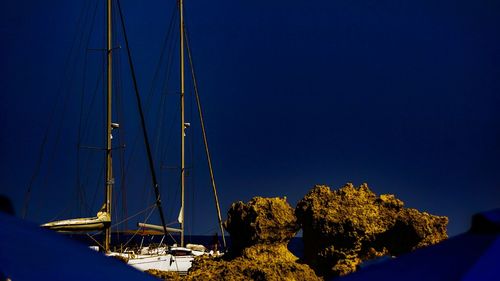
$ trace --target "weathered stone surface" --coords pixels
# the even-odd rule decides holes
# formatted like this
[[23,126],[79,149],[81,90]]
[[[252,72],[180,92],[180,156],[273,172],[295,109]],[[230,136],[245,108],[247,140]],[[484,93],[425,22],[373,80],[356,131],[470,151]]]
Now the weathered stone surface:
[[344,275],[354,271],[362,261],[371,259],[385,255],[396,256],[414,249],[437,243],[447,238],[446,229],[448,221],[447,217],[435,216],[420,212],[414,209],[405,209],[403,202],[392,195],[386,195],[376,196],[365,183],[358,188],[348,184],[338,190],[332,191],[328,186],[320,185],[315,186],[298,204],[295,211],[298,221],[303,228],[304,254],[304,261],[310,265],[321,276],[333,276]]
[[198,258],[194,263],[188,275],[186,280],[290,280],[288,281],[297,280],[321,280],[308,265],[297,262],[298,258],[291,253],[282,242],[277,244],[262,244],[254,245],[244,249],[241,256],[229,260],[208,258]]
[[146,270],[145,273],[147,273],[156,277],[163,280],[174,281],[176,281],[183,280],[177,272],[168,271],[164,271],[153,269],[149,269],[151,270]]
[[232,244],[231,254],[218,258],[201,257],[197,258],[185,279],[192,280],[321,280],[308,265],[299,263],[297,258],[287,248],[288,241],[299,231],[293,209],[283,198],[269,198],[255,197],[247,203],[239,202],[233,203],[228,213],[228,217],[224,225],[226,229],[231,235]]
[[261,244],[287,243],[295,235],[299,228],[296,219],[293,208],[288,204],[284,198],[271,198],[255,197],[245,204],[241,201],[232,204],[229,210],[227,219],[224,223],[224,227],[231,235],[232,246],[231,250],[234,255],[239,255],[244,248],[254,245]]

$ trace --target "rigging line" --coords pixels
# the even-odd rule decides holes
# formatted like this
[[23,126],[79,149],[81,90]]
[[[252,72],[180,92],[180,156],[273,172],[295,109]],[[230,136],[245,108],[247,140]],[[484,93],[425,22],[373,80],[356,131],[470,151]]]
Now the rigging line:
[[166,47],[172,32],[173,32],[173,27],[175,22],[176,14],[177,14],[175,9],[173,9],[171,18],[167,32],[163,42],[161,50],[160,57],[156,66],[155,71],[151,85],[151,87],[149,93],[148,102],[148,106],[145,107],[148,108],[151,100],[150,98],[154,90],[154,87],[159,76],[159,74],[163,60],[163,55],[164,57]]
[[104,246],[99,242],[91,235],[87,233],[85,234],[94,241],[99,247],[104,248]]
[[[172,44],[176,44],[168,40],[170,38],[175,26],[177,13],[175,9],[173,9],[171,19],[162,47],[159,60],[156,67],[155,72],[151,86],[150,91],[148,102],[148,106],[151,101],[151,99],[150,98],[154,90],[156,83],[158,79],[165,52],[167,48],[168,43],[170,43],[168,50],[172,50]],[[171,59],[169,57],[167,60],[167,65],[166,69],[167,75],[166,75],[168,78],[168,72],[170,68],[169,66],[170,64]],[[169,51],[166,53],[172,56],[172,52]],[[160,89],[160,93],[161,91],[163,89]]]
[[[107,115],[104,113],[107,112],[107,84],[108,80],[107,73],[107,52],[102,52],[102,77],[103,81],[102,94],[101,99],[102,97],[102,108],[101,112],[103,113],[101,117],[102,117],[100,124],[107,124]],[[102,155],[102,161],[103,177],[99,177],[96,186],[96,190],[97,192],[97,187],[101,185],[102,179],[104,179],[106,174],[107,174],[106,170],[107,168],[105,164],[107,160],[107,156],[104,152]],[[102,147],[105,147],[107,143],[107,127],[108,126],[104,125],[101,127],[102,133],[100,136],[102,136]],[[103,26],[107,26],[107,1],[102,1],[103,9],[102,20],[103,18]],[[107,31],[102,31],[102,42],[103,46],[107,46]],[[106,183],[103,184],[106,185]]]
[[[174,21],[174,17],[172,15],[167,33],[163,42],[160,54],[160,59],[159,59],[155,69],[155,72],[151,86],[148,96],[145,109],[148,113],[151,105],[153,93],[154,93],[154,86],[159,75],[161,68],[161,63],[163,60],[163,58],[168,41],[173,28],[172,27]],[[138,131],[134,138],[130,155],[131,155],[129,159],[133,159],[136,153],[137,143],[140,135]],[[132,161],[129,160],[127,164],[125,170],[127,174],[130,169]],[[146,190],[144,189],[142,194],[146,194]],[[173,15],[176,15],[174,8],[173,10]],[[149,197],[148,199],[147,201],[149,201]]]
[[[89,203],[85,204],[87,205],[87,209],[89,210],[93,209],[94,204],[96,199],[98,187],[99,186],[98,183],[94,189],[94,196],[93,194],[92,199]],[[91,168],[89,163],[91,162],[91,155],[88,155],[88,156],[85,163],[84,174],[89,175],[90,175],[90,168]],[[85,182],[81,185],[85,186],[89,186],[90,180],[91,180],[90,177],[86,177],[85,180]],[[103,166],[101,164],[100,168],[101,167],[98,174],[99,174],[99,179],[101,178]]]
[[[97,179],[97,183],[95,184],[94,193],[90,206],[94,206],[97,198],[98,189],[99,190],[101,189],[97,187],[99,187],[101,182],[102,182],[102,178],[104,177],[104,165],[101,165],[100,167],[99,174]],[[91,179],[87,180],[90,181],[90,180]]]
[[154,191],[150,189],[148,189],[149,192],[146,191],[147,186],[149,186],[148,179],[150,177],[144,176],[143,183],[142,182],[143,193],[147,193],[147,200],[146,198],[145,202],[150,202],[151,195]]
[[62,210],[49,220],[50,221],[54,221],[59,218],[60,218],[62,214],[67,213],[70,209],[70,208],[73,204],[72,200],[68,200],[67,203],[67,204]]
[[[168,204],[169,208],[167,213],[170,214],[175,214],[174,211],[175,211],[174,208],[177,207],[173,205],[175,204]],[[175,188],[174,191],[175,191],[174,196],[170,197],[173,198],[178,198],[180,189],[179,188]],[[177,183],[173,186],[179,187],[180,185],[180,177],[177,177]],[[168,197],[167,199],[169,199]]]
[[[160,103],[158,104],[159,106],[158,115],[156,119],[157,120],[159,120],[156,127],[156,131],[154,135],[156,135],[156,139],[154,141],[154,155],[158,155],[159,154],[160,146],[160,141],[162,136],[163,118],[164,112],[166,107],[165,104],[166,97],[165,95],[161,95]],[[158,160],[158,170],[160,170],[160,177],[159,181],[162,182],[161,163],[161,157],[159,162]],[[151,192],[149,192],[147,197],[147,201],[145,202],[150,202],[150,200]],[[144,185],[144,190],[146,189],[146,185]],[[168,203],[168,198],[167,201]]]
[[[119,56],[115,50],[120,50],[113,46],[118,46],[117,39],[117,32],[113,32],[112,37],[113,61],[112,59],[113,71],[112,87],[113,89],[112,102],[113,106],[117,104],[118,96],[120,89],[119,90],[120,82],[120,67]],[[113,191],[116,195],[111,197],[113,209],[117,209],[118,193],[115,187],[116,186],[116,180],[113,186]],[[111,19],[112,23],[111,25],[112,27],[116,26],[116,9],[112,9],[112,14]],[[115,218],[111,221],[118,221],[118,212],[113,210],[112,214]],[[114,168],[118,159],[115,154],[113,154],[112,161]],[[119,114],[116,106],[114,106],[115,112],[114,110],[115,115]],[[116,130],[112,130],[110,135],[115,135],[116,138]],[[113,179],[117,178],[115,172],[116,171],[112,171]],[[114,122],[115,119],[112,115],[110,122]]]
[[109,227],[116,227],[116,226],[128,221],[133,218],[136,217],[141,214],[146,212],[152,208],[153,208],[157,205],[153,204],[151,205],[145,209],[136,213],[135,214],[112,225]]
[[[194,225],[196,225],[196,220],[195,222],[196,216],[194,215],[195,209],[195,205],[194,203],[196,198],[199,198],[197,190],[196,177],[197,169],[199,169],[195,166],[197,162],[196,161],[195,155],[198,155],[196,150],[194,138],[195,134],[196,131],[194,127],[191,128],[193,128],[191,132],[191,157],[192,157],[190,170],[191,168],[191,200],[192,210],[191,221],[190,219],[192,230],[194,229]],[[194,120],[194,115],[193,117],[194,111],[192,107],[193,107],[193,102],[191,102],[191,120]]]
[[171,233],[168,233],[168,234],[172,240],[172,242],[173,240],[176,245],[178,243],[176,239],[175,239]]
[[178,224],[178,222],[176,221],[172,221],[174,222],[167,223],[167,226],[174,225],[174,224]]
[[[87,128],[92,125],[90,121],[90,116],[98,116],[98,114],[93,115],[91,111],[96,102],[96,98],[98,93],[100,89],[100,84],[102,80],[104,85],[105,77],[105,61],[102,57],[101,60],[102,60],[101,71],[96,72],[97,76],[96,83],[88,107],[89,109],[89,113],[85,119],[83,126],[83,131],[82,140],[87,138],[88,133],[87,132],[91,131]],[[88,153],[83,170],[84,174],[88,174],[90,167],[91,158],[92,156]],[[99,124],[103,122],[97,122],[98,120],[97,118],[93,118],[94,122],[92,128],[98,127],[97,123]],[[105,52],[102,52],[101,56],[105,56]],[[89,180],[87,177],[87,185]],[[93,20],[93,24],[96,22]],[[103,86],[103,90],[105,89]]]
[[[162,101],[163,102],[160,102],[161,109],[165,109],[165,106],[161,106],[165,103],[164,99],[166,99],[167,93],[167,84],[168,78],[170,75],[172,68],[171,66],[173,61],[173,54],[172,50],[174,45],[175,45],[176,41],[175,40],[173,41],[169,41],[170,45],[168,45],[167,54],[168,54],[167,63],[165,69],[165,75],[166,79],[164,79],[162,84],[160,88],[160,93]],[[174,23],[175,16],[176,14],[174,9],[174,14],[171,19],[172,19],[169,28],[167,36],[168,36],[169,38],[172,33],[175,26],[174,25],[175,21]],[[163,57],[165,50],[166,44],[161,54],[160,61],[163,61]],[[160,118],[164,116],[162,114],[162,116]],[[152,87],[154,86],[153,84]]]
[[[167,137],[167,139],[164,146],[163,152],[161,152],[161,162],[166,164],[167,153],[167,149],[169,146],[171,139],[172,141],[172,136],[170,133]],[[176,107],[176,111],[174,117],[170,119],[172,120],[169,128],[167,131],[171,132],[173,130],[173,126],[178,122],[177,118],[179,114],[180,108],[178,107]],[[176,168],[181,168],[177,166],[176,166]]]
[[[175,35],[174,40],[170,41],[170,45],[168,47],[168,54],[167,63],[165,71],[165,79],[163,80],[163,84],[160,88],[160,93],[162,93],[162,96],[168,96],[168,80],[173,70],[172,66],[174,62],[174,53],[173,51],[178,41],[178,37]],[[171,139],[171,135],[167,135],[167,140],[163,146],[162,152],[160,152],[160,163],[163,162],[168,147]],[[173,14],[171,18],[172,19],[169,32],[169,36],[172,33],[176,26],[177,22],[177,18],[178,14],[177,15],[176,9],[173,9]],[[179,114],[180,108],[176,108],[176,112],[170,120],[172,120],[172,122],[169,130],[165,130],[168,132],[171,132],[176,119]],[[160,166],[161,168],[161,163]]]
[[219,201],[216,188],[216,184],[212,164],[208,143],[204,121],[203,117],[203,113],[199,96],[197,82],[195,74],[195,70],[194,65],[192,59],[191,51],[188,39],[188,31],[186,26],[185,28],[184,37],[185,37],[187,53],[188,53],[188,58],[193,84],[193,88],[197,104],[201,127],[205,149],[209,170],[212,186],[214,196],[214,200],[216,205],[217,215],[219,222],[220,229],[223,241],[224,248],[226,248],[226,244],[224,231],[223,227],[221,214]]
[[[103,76],[104,78],[104,73],[97,71],[97,75],[96,84],[88,106],[89,110],[90,111],[94,106],[97,94],[101,80],[104,82]],[[92,115],[94,114],[88,114],[88,115],[84,122],[83,129],[84,133],[88,131],[87,129],[89,125],[90,122],[89,121],[91,116],[96,117]],[[86,137],[85,133],[82,138],[82,139]],[[104,52],[101,53],[104,54]]]
[[[119,151],[120,159],[120,171],[121,177],[120,181],[122,196],[122,217],[128,217],[127,202],[126,176],[125,169],[125,133],[124,126],[121,126],[119,133],[119,139],[120,147]],[[119,123],[124,122],[123,114],[123,93],[120,92],[119,106],[117,111]],[[125,224],[124,228],[127,229],[127,224]]]
[[[172,73],[173,69],[172,65],[174,62],[174,53],[173,51],[175,47],[178,43],[178,38],[174,36],[174,40],[169,42],[171,43],[169,44],[167,54],[168,52],[167,64],[165,70],[165,78],[161,87],[160,88],[160,92],[164,95],[168,95],[168,89],[169,83],[168,85],[168,80]],[[171,28],[170,33],[174,32],[172,31],[176,26],[174,23]]]
[[85,200],[85,192],[82,184],[81,183],[81,177],[80,170],[81,172],[80,157],[80,150],[82,131],[83,122],[84,102],[84,98],[86,90],[87,66],[87,61],[88,49],[95,21],[95,16],[96,18],[98,4],[96,2],[93,13],[91,18],[89,32],[87,36],[86,42],[86,46],[84,58],[83,74],[80,101],[80,106],[79,123],[77,137],[77,155],[76,174],[76,178],[77,190],[80,190],[80,194],[82,202],[80,202],[81,206],[83,212],[90,212],[89,207]]
[[[87,117],[84,122],[83,129],[83,134],[82,139],[85,139],[87,136],[86,132],[91,131],[87,129],[90,125],[90,117],[96,117],[92,114],[90,114],[91,109],[93,108],[96,101],[97,94],[100,88],[101,81],[102,81],[104,85],[104,80],[102,80],[103,77],[101,72],[98,72],[96,82],[92,96],[90,100],[90,104],[88,105],[89,111],[89,113]],[[98,120],[94,120],[95,122]],[[94,125],[93,128],[95,127]]]
[[[63,129],[63,125],[66,118],[65,117],[68,110],[67,106],[70,96],[69,92],[74,91],[72,87],[68,86],[68,90],[63,100],[62,107],[62,113],[59,119],[58,129],[57,127],[56,131],[55,142],[51,153],[49,159],[47,170],[43,179],[42,186],[46,186],[48,181],[49,176],[54,168],[53,162],[56,158],[56,154],[58,150],[58,146],[60,142],[61,136]],[[86,23],[84,23],[81,28],[78,44],[78,49],[84,49],[82,48],[89,42],[85,42],[85,31],[84,26],[85,28]],[[75,75],[71,74],[68,80],[68,85],[73,85],[72,84],[74,79],[75,79]],[[79,63],[78,58],[79,57],[75,57],[73,65],[77,65]]]
[[[124,142],[125,136],[124,126],[120,126],[117,134],[120,147],[119,152],[120,183],[121,201],[121,209],[123,218],[127,218],[126,186],[124,167],[124,154],[125,146]],[[123,84],[121,63],[121,56],[117,55],[115,56],[116,70],[116,80],[115,78],[116,92],[115,96],[117,107],[116,113],[118,120],[119,125],[124,122],[123,113],[124,109],[123,104],[123,88],[124,90]],[[114,9],[115,16],[113,17],[114,21],[113,26],[118,25],[118,12]],[[118,34],[115,31],[115,41],[117,41]],[[118,216],[118,211],[114,213]],[[125,229],[127,226],[125,223]]]
[[[90,101],[89,108],[89,112],[94,106],[95,102],[98,90],[99,90],[99,85],[102,80],[103,84],[103,88],[104,95],[105,97],[105,90],[104,83],[106,80],[105,64],[106,58],[106,54],[105,49],[98,49],[102,51],[101,54],[102,65],[100,66],[102,67],[101,72],[97,72],[98,77],[95,88],[94,93]],[[87,128],[90,124],[90,120],[91,116],[94,117],[98,115],[89,114],[85,120],[84,127],[83,125],[84,131],[84,132],[88,132]],[[106,42],[106,34],[104,31],[102,34],[103,38],[103,42]],[[102,19],[104,20],[103,25],[104,26],[106,26],[106,16],[104,15]],[[105,4],[106,6],[106,2],[102,2],[104,5],[104,9],[106,9]],[[96,119],[92,119],[97,123],[98,120]],[[95,123],[93,127],[93,128],[96,127]],[[98,123],[99,125],[101,122]],[[85,134],[84,137],[86,136]]]
[[85,88],[86,75],[87,69],[87,61],[86,57],[88,52],[85,51],[83,64],[82,85],[80,93],[80,102],[79,123],[77,133],[77,140],[76,147],[77,145],[76,156],[76,188],[77,200],[78,204],[77,208],[79,212],[83,212],[84,207],[83,206],[81,198],[82,194],[80,188],[81,188],[80,183],[80,148],[79,150],[80,144],[81,132],[82,128],[83,104]]
[[[174,25],[177,14],[175,9],[173,9],[173,15],[172,15],[168,30],[163,43],[162,50],[161,55],[160,53],[160,58],[156,67],[154,78],[151,86],[147,101],[146,110],[148,112],[153,112],[148,110],[151,107],[152,99],[154,92],[155,85],[161,69],[161,63],[163,60],[164,55],[166,50],[171,50],[177,41],[173,42],[168,40],[172,33],[175,26]],[[170,65],[172,64],[173,58],[172,53],[173,52],[169,51],[166,53],[171,54],[167,60],[167,65],[166,69],[167,74],[167,78],[169,74],[168,74],[171,69]],[[139,133],[138,133],[134,139],[134,143],[132,147],[132,154],[131,159],[135,155]],[[144,185],[143,193],[148,195],[145,201],[149,203],[151,192],[146,192],[146,185]],[[130,166],[131,161],[127,165],[126,171],[128,171]],[[162,100],[166,94],[161,94]],[[165,82],[162,87],[163,88],[167,87],[166,86]],[[170,44],[168,47],[168,42]],[[167,200],[168,203],[168,197]]]
[[[155,155],[158,155],[160,148],[160,141],[162,136],[163,118],[166,106],[165,107],[166,99],[166,95],[161,95],[160,101],[158,104],[159,109],[157,110],[158,114],[156,120],[159,120],[156,127],[156,131],[154,135],[156,135],[156,140],[155,138],[154,145]],[[161,158],[158,164],[158,168],[161,169]]]
[[[26,218],[28,214],[29,203],[34,182],[38,175],[40,171],[43,159],[43,155],[45,154],[45,149],[52,121],[54,118],[57,106],[57,103],[54,103],[49,116],[48,124],[44,132],[44,136],[40,145],[38,158],[35,163],[35,168],[31,177],[28,184],[27,190],[25,195],[22,214],[22,218]],[[69,53],[64,65],[64,71],[65,75],[72,64],[70,64],[71,59],[74,48],[76,44],[79,33],[75,32],[71,45]],[[77,24],[77,31],[80,27],[87,7],[88,6],[84,5],[78,17]],[[56,100],[58,100],[62,93],[62,89],[64,84],[64,79],[59,86],[57,91]]]
[[153,186],[155,190],[156,200],[157,207],[160,215],[160,219],[165,233],[168,233],[166,228],[164,216],[161,204],[161,201],[159,189],[159,185],[157,181],[153,158],[147,132],[146,127],[142,105],[136,78],[130,50],[123,17],[120,1],[117,0],[118,8],[120,16],[121,24],[123,31],[129,64],[133,82],[135,92],[137,101],[138,110],[140,114],[141,120],[142,129],[148,157]]
[[[175,39],[169,42],[168,51],[167,50],[168,55],[166,68],[165,71],[165,77],[167,77],[163,80],[163,84],[160,88],[160,91],[162,98],[165,98],[163,104],[165,104],[167,99],[168,93],[168,80],[172,72],[172,66],[174,59],[173,50],[177,43],[177,35]],[[169,146],[172,135],[168,134],[166,142],[164,142],[163,147],[160,152],[160,169],[161,167],[161,163],[165,160],[165,155]],[[176,26],[176,22],[177,16],[176,10],[174,9],[171,23],[169,32],[169,36],[173,31]],[[176,108],[176,112],[170,120],[172,120],[169,130],[163,130],[167,132],[171,132],[174,124],[176,123],[176,119],[178,115],[180,108]],[[166,113],[161,116],[162,120]],[[163,127],[164,122],[162,122]],[[166,108],[166,105],[163,107]]]
[[[176,35],[174,40],[170,42],[168,52],[169,56],[167,60],[166,74],[166,78],[161,89],[164,96],[168,96],[167,85],[167,81],[171,74],[173,70],[172,66],[174,62],[174,54],[173,50],[178,44],[178,39],[179,39]],[[166,161],[166,156],[172,140],[173,135],[168,133],[167,139],[160,154],[160,168],[163,161],[167,162]],[[166,132],[172,132],[175,124],[177,124],[180,111],[180,106],[175,108],[175,112],[170,119],[171,120],[170,127]],[[177,27],[177,19],[178,13],[176,13],[176,9],[174,9],[174,15],[173,19],[176,20],[172,26],[172,30]],[[169,202],[174,200],[170,198],[178,198],[179,189],[176,187],[174,197],[168,198]],[[168,212],[170,214],[174,213],[174,204],[169,204],[170,208]],[[180,179],[178,177],[176,186],[180,186]]]
[[[190,126],[190,136],[191,136],[188,140],[190,144],[190,165],[186,168],[189,173],[190,182],[191,208],[191,213],[189,221],[189,235],[192,235],[193,225],[196,225],[195,220],[196,216],[194,215],[195,207],[195,196],[196,192],[195,187],[196,189],[195,178],[195,159],[194,155],[195,155],[194,137],[195,133],[194,126]],[[193,102],[189,102],[189,112],[190,120],[194,120],[193,116],[194,112],[193,107]],[[187,94],[191,94],[188,91]]]
[[[169,134],[165,143],[163,151],[161,153],[161,162],[164,163],[162,162],[166,163],[167,149],[169,146],[170,142],[172,139],[172,134]],[[170,132],[173,130],[173,126],[179,121],[175,118],[178,118],[180,107],[176,107],[176,111],[173,118],[170,119],[172,120],[169,129],[166,131]]]
[[[173,209],[175,208],[174,204],[170,204],[170,213],[176,214],[175,212],[177,211],[177,216],[178,214],[178,210]],[[178,198],[179,196],[179,194],[180,188],[176,188],[174,189],[175,191],[173,199],[174,198]],[[180,187],[181,182],[180,184],[181,178],[179,177],[177,177],[177,182],[175,186],[178,187]],[[180,209],[180,206],[176,206],[179,207]]]
[[[90,111],[94,106],[99,88],[100,83],[104,74],[98,71],[95,86],[94,86],[88,107],[89,114],[87,116],[82,122],[81,129],[82,127],[82,134],[79,138],[80,142],[86,139],[87,134],[90,123],[90,116],[93,116]],[[90,163],[92,159],[92,155],[88,154],[84,162],[82,169],[82,173],[85,175],[90,175],[89,171],[91,167]],[[90,204],[89,204],[86,199],[85,203],[87,212],[90,212],[93,207],[96,195],[95,190],[93,198]],[[92,24],[90,30],[93,31],[94,29],[93,27],[95,24],[96,13],[99,1],[96,1],[96,9],[92,20]],[[84,186],[88,186],[90,178],[86,177],[85,183],[82,184],[82,189],[85,190]],[[90,34],[89,34],[87,46],[87,52],[90,40]],[[95,119],[96,123],[99,120]],[[79,146],[78,150],[81,148]],[[82,105],[84,104],[82,101]]]
[[[138,228],[132,236],[123,246],[124,247],[128,245],[138,233],[143,228]],[[147,217],[145,221],[146,222],[153,213],[154,211],[154,210],[153,208]],[[167,233],[166,231],[165,233]]]
[[[159,118],[156,119],[161,121],[158,123],[155,135],[157,136],[155,148],[155,155],[160,154],[160,158],[158,162],[158,166],[161,171],[161,166],[162,160],[161,155],[163,154],[158,150],[163,150],[161,147],[160,142],[162,135],[163,130],[162,129],[164,122],[163,122],[166,110],[167,93],[168,78],[170,75],[172,68],[171,66],[173,62],[173,54],[172,50],[174,45],[175,47],[177,37],[173,40],[168,40],[171,36],[174,30],[177,16],[176,9],[172,9],[172,14],[164,44],[158,64],[159,63],[160,65],[163,60],[164,54],[167,53],[167,63],[165,69],[165,78],[159,88],[159,92],[161,99],[159,105]],[[159,74],[159,72],[155,72],[155,78],[151,87],[151,91],[153,91]],[[149,201],[150,194],[152,193],[148,193],[148,197],[147,201]],[[162,173],[160,171],[160,183],[161,181],[161,177]],[[162,147],[168,147],[168,140],[167,144]],[[167,205],[170,198],[167,197]],[[147,101],[151,103],[151,100]]]

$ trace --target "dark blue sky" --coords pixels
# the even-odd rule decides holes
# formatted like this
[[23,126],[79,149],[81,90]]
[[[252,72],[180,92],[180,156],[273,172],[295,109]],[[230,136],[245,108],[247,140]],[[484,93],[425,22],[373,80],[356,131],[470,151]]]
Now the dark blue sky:
[[[315,184],[326,184],[336,188],[349,181],[357,185],[366,182],[377,193],[393,193],[410,207],[450,217],[449,234],[454,235],[467,230],[471,214],[500,206],[500,16],[500,4],[496,1],[314,1],[222,1],[186,0],[186,15],[219,189],[224,214],[231,202],[249,199],[254,196],[286,196],[293,205]],[[85,65],[77,57],[86,47],[70,52],[71,42],[84,28],[78,25],[79,13],[95,6],[96,1],[5,2],[1,3],[0,32],[1,93],[0,108],[1,136],[0,192],[11,197],[19,213],[36,162],[52,108],[56,105],[56,120],[62,119],[61,131],[53,167],[40,172],[33,187],[29,219],[39,222],[46,221],[76,206],[70,204],[75,197],[75,140],[79,111],[78,102],[84,79],[99,88],[99,51],[88,51],[87,78],[78,73],[71,80],[64,66],[69,57],[75,59],[69,68],[81,72]],[[145,99],[152,87],[160,88],[161,82],[152,83],[175,1],[122,1],[139,84]],[[203,234],[213,231],[214,212],[204,164],[201,157],[196,157],[196,195],[188,200],[196,201],[197,209],[188,212],[196,217],[190,231]],[[137,160],[126,176],[131,182],[127,188],[129,215],[152,203],[144,193],[145,162]],[[102,5],[98,6],[88,48],[102,48]],[[136,118],[130,82],[123,82],[123,111],[127,119]],[[175,192],[164,189],[170,221],[175,219]],[[156,140],[159,113],[151,108],[148,117],[152,138]],[[164,154],[157,152],[155,157],[165,165],[175,163],[174,150],[168,148]],[[93,197],[98,181],[84,196],[95,211],[102,191]],[[175,100],[177,74],[171,74],[166,87],[170,99]],[[86,151],[96,159],[89,169],[98,178],[102,155]],[[161,128],[168,128],[176,114],[175,105],[170,105]],[[84,100],[86,113],[99,119],[101,114],[90,106],[91,92]],[[138,124],[131,121],[126,137],[135,136]],[[192,135],[199,137],[199,129],[188,111],[188,118],[193,124]],[[175,138],[165,134],[165,144],[176,146]],[[133,154],[133,137],[127,143],[127,157]],[[131,80],[126,67],[121,73],[122,81]],[[162,170],[162,177],[173,178],[174,171]],[[194,141],[195,152],[202,153],[201,141]],[[167,53],[160,75],[166,77]],[[65,114],[62,105],[66,95],[70,96]],[[56,129],[49,135],[48,142],[57,139]],[[94,140],[90,134],[84,144],[89,145]],[[93,134],[99,135],[97,122]],[[124,40],[118,39],[117,44],[124,46]],[[65,89],[59,97],[59,88]]]

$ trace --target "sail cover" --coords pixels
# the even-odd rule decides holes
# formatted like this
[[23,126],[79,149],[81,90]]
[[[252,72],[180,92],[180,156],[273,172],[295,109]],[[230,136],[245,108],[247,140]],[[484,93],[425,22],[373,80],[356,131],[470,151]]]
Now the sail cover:
[[104,204],[101,210],[97,214],[97,216],[88,218],[79,218],[63,220],[51,222],[41,225],[42,227],[53,230],[57,231],[68,232],[82,232],[103,230],[109,226],[111,222],[111,218],[109,213],[104,211]]
[[[138,223],[137,226],[143,228],[148,228],[150,229],[164,232],[164,230],[163,226],[159,225],[148,224],[144,223]],[[182,231],[183,230],[175,228],[167,227],[166,228],[167,232],[177,233],[181,233]]]

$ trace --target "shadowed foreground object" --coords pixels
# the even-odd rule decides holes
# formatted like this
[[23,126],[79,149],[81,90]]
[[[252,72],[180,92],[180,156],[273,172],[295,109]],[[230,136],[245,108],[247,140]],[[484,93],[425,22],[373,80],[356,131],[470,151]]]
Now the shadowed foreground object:
[[11,215],[15,215],[14,208],[9,198],[3,195],[0,195],[0,212],[3,212]]
[[331,191],[328,186],[317,185],[299,202],[295,211],[297,218],[303,229],[304,253],[304,262],[310,265],[318,275],[328,277],[348,274],[355,271],[358,265],[367,260],[375,259],[382,256],[398,256],[416,249],[435,244],[447,238],[446,228],[448,221],[447,217],[435,216],[409,208],[404,208],[404,203],[393,195],[385,194],[378,196],[369,189],[366,183],[357,188],[349,183],[337,190]]
[[499,280],[500,276],[500,208],[491,211],[478,214],[473,217],[471,229],[465,233],[449,239],[436,245],[407,254],[395,259],[371,265],[353,274],[340,279],[344,281],[367,280]]
[[157,280],[152,277],[134,269],[119,261],[105,256],[52,231],[46,230],[36,225],[5,214],[0,212],[0,279],[9,278],[13,280],[80,280],[84,281],[95,280]]

